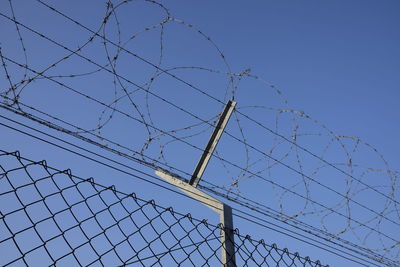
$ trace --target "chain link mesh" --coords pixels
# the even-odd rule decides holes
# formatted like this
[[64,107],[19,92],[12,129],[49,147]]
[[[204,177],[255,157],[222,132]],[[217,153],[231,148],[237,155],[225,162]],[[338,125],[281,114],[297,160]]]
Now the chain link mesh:
[[[10,153],[0,150],[0,255],[0,266],[49,266],[53,265],[68,266],[119,266],[123,265],[142,266],[220,266],[222,245],[220,239],[222,226],[208,224],[206,220],[198,220],[189,215],[176,212],[171,208],[165,208],[158,205],[152,200],[148,201],[139,198],[134,194],[126,194],[118,191],[113,187],[106,187],[96,183],[92,178],[85,179],[72,175],[71,170],[57,170],[47,166],[45,161],[34,162],[21,157],[18,151]],[[291,253],[286,249],[280,249],[275,245],[269,245],[262,241],[255,241],[249,236],[242,236],[235,230],[235,254],[237,266],[322,266],[319,261],[313,261],[296,253]]]

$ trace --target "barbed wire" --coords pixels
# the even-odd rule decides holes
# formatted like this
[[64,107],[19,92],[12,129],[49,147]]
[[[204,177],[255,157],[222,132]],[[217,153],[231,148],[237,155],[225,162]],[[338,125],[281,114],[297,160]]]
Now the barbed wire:
[[[320,206],[326,209],[326,207],[329,211],[333,211],[334,213],[338,213],[333,210],[328,208],[324,205],[320,205],[319,203],[319,207]],[[296,194],[294,195],[300,196],[304,198],[304,197],[290,190],[290,192]],[[376,230],[370,227],[366,227],[373,231],[377,231]],[[361,223],[362,224],[358,223],[358,225],[361,225],[366,226],[365,224]],[[309,199],[307,196],[305,199],[309,200]],[[313,203],[317,203],[318,202],[312,201]],[[283,187],[279,185],[280,189],[281,188]],[[276,183],[272,183],[275,184],[276,186]],[[287,189],[284,190],[288,191]],[[384,236],[388,237],[387,235]],[[57,82],[57,83],[61,84],[58,82]],[[198,147],[197,149],[199,149]],[[269,182],[271,182],[270,180]],[[340,214],[339,212],[338,214]]]
[[[282,185],[271,180],[266,179],[256,174],[250,172],[251,174],[260,178],[281,189],[285,190],[285,192],[289,192],[294,195],[312,203],[317,204],[319,208],[320,207],[330,212],[341,216],[345,218],[347,218],[347,216],[323,204],[298,193],[294,191],[289,188],[282,186]],[[397,241],[388,235],[381,232],[377,232],[377,229],[375,229],[357,220],[351,219],[351,218],[348,220],[355,222],[357,226],[362,226],[368,229],[372,232],[375,232],[382,236],[391,240],[392,240],[396,245]],[[176,137],[150,125],[149,126],[172,137],[177,140],[185,143],[196,149],[201,150],[200,148],[191,144],[186,142],[186,141]],[[239,166],[222,158],[219,159],[223,161],[224,161],[235,167],[239,168],[243,171],[247,171],[245,170]],[[56,82],[61,85],[62,85],[67,88],[67,86],[59,82]],[[135,120],[139,122],[144,123],[140,120]],[[69,88],[70,89],[74,91],[76,91],[75,89]],[[87,98],[91,98],[90,96],[86,96]],[[117,108],[116,111],[120,112]],[[97,100],[96,101],[100,103],[102,103]],[[128,114],[125,115],[129,116]],[[136,118],[131,117],[134,119]],[[81,94],[83,93],[78,93]]]
[[[338,256],[357,263],[365,265],[358,260],[366,261],[352,253],[355,253],[383,264],[390,266],[395,266],[397,265],[381,255],[376,255],[373,251],[360,247],[345,240],[343,240],[331,234],[314,228],[301,222],[293,220],[293,218],[287,218],[283,221],[283,215],[261,204],[245,198],[241,196],[236,195],[235,199],[229,198],[229,191],[226,195],[215,191],[211,188],[202,186],[200,187],[212,193],[233,201],[241,206],[257,211],[257,213],[268,216],[292,226],[296,229],[315,236],[325,241],[349,250],[351,253],[339,249],[290,230],[275,224],[256,217],[253,215],[234,208],[234,210],[240,212],[233,215],[253,223],[260,224],[248,218],[254,218],[270,226],[262,225],[262,226],[285,235],[289,235],[290,237],[330,252]],[[109,158],[103,156],[54,136],[44,132],[7,118],[0,115],[4,119],[23,126],[57,140],[99,157],[103,158],[113,163],[137,172],[141,175],[147,176],[152,180],[145,179],[136,175],[127,172],[119,168],[92,158],[44,139],[20,130],[6,124],[0,122],[0,125],[16,131],[30,136],[36,139],[55,146],[106,166],[135,178],[139,179],[181,195],[183,194],[170,189],[153,181],[153,179],[166,183],[166,182],[155,176],[150,176],[144,172]],[[110,149],[106,149],[135,162],[141,161],[121,152]],[[45,125],[53,129],[61,130],[67,134],[68,130],[40,121],[40,123]],[[157,166],[147,162],[141,162],[154,169],[158,169]],[[176,168],[164,164],[167,168],[176,171]],[[285,232],[270,227],[272,225]],[[97,143],[89,140],[92,145]],[[285,220],[293,221],[294,225]],[[210,184],[214,189],[216,185]],[[150,158],[150,160],[159,163],[155,160]],[[342,244],[333,241],[333,239],[338,241]],[[38,117],[33,120],[38,121]],[[244,199],[239,202],[238,199]],[[252,206],[249,202],[254,203]],[[26,107],[23,103],[19,103]],[[76,134],[72,136],[78,137]],[[367,263],[375,265],[370,262]],[[319,235],[320,232],[323,236]]]
[[[166,83],[165,87],[178,86],[165,78],[170,77],[223,105],[225,100],[232,98],[240,102],[234,116],[236,128],[228,129],[227,134],[240,143],[243,153],[235,153],[235,159],[225,152],[222,145],[214,157],[222,167],[213,166],[216,173],[225,173],[228,178],[214,187],[245,197],[251,195],[259,183],[259,178],[271,182],[276,199],[275,204],[268,198],[268,203],[290,219],[302,218],[303,222],[311,224],[333,236],[356,240],[363,246],[394,259],[400,254],[398,236],[393,236],[394,242],[389,244],[381,239],[386,235],[387,220],[396,226],[400,218],[398,195],[397,172],[391,170],[382,155],[372,146],[357,137],[338,134],[304,112],[290,109],[279,88],[252,74],[250,70],[234,73],[222,51],[210,37],[190,23],[173,17],[166,7],[155,1],[107,1],[105,9],[97,18],[100,25],[94,31],[65,13],[41,0],[34,1],[88,32],[88,36],[74,50],[68,41],[57,41],[48,34],[40,33],[17,19],[17,10],[9,0],[10,15],[2,14],[16,29],[17,39],[23,51],[22,64],[5,54],[6,48],[9,55],[11,42],[2,41],[1,61],[9,88],[0,89],[5,104],[23,110],[19,102],[25,95],[31,105],[40,107],[40,101],[29,99],[30,92],[48,80],[61,87],[72,89],[86,99],[101,99],[101,110],[90,105],[97,114],[97,124],[81,134],[96,132],[101,142],[108,143],[106,136],[112,136],[111,132],[115,123],[124,123],[117,113],[140,122],[143,128],[136,128],[140,136],[135,144],[141,158],[149,157],[190,172],[174,160],[174,155],[180,147],[175,140],[185,140],[199,148],[199,142],[206,137],[219,113],[218,106],[207,112],[185,107],[178,97],[181,91],[169,89],[167,94],[159,90],[159,84]],[[168,57],[168,27],[180,25],[199,35],[216,53],[224,70],[203,66],[176,66]],[[132,7],[137,2],[143,2],[160,12],[160,19],[130,34],[124,33],[123,18],[124,10]],[[276,102],[268,106],[246,102],[243,97],[243,83],[256,81],[273,90]],[[31,33],[63,49],[62,56],[57,52],[49,63],[43,63],[44,67],[35,67],[36,62],[30,58],[36,39],[31,36],[22,38]],[[156,64],[134,51],[141,50],[133,46],[133,42],[150,33],[157,33],[151,41],[158,43]],[[90,81],[90,77],[112,81],[105,86],[111,89],[109,94],[96,92],[84,93],[85,89],[77,90],[75,85],[84,84]],[[188,72],[193,72],[201,78],[206,72],[215,84],[223,84],[218,80],[214,80],[214,75],[223,78],[224,90],[216,90],[194,85],[193,76]],[[136,75],[126,72],[127,62],[125,56],[137,58],[154,69]],[[190,121],[187,117],[165,124],[161,115],[167,111],[175,115],[168,105],[184,113],[192,115],[198,121]],[[358,156],[365,151],[376,157],[381,165],[370,166]],[[321,199],[315,184],[337,194],[329,199]],[[301,145],[312,137],[318,152],[312,152]],[[372,193],[378,196],[373,209],[365,201],[366,195]],[[260,144],[257,127],[271,133],[271,143],[263,136]],[[244,156],[236,170],[227,162],[235,162],[238,154]],[[65,68],[65,62],[83,64],[83,68]],[[259,118],[266,118],[275,123],[274,128],[269,127]],[[293,204],[291,199],[294,195],[303,197],[303,201]],[[354,203],[370,213],[357,217],[359,210]],[[167,104],[158,109],[157,99]],[[328,168],[333,168],[340,173],[329,173]],[[137,68],[143,66],[136,62],[130,66]],[[100,48],[104,50],[105,61],[101,56]],[[74,85],[69,86],[63,81],[67,79]],[[323,177],[334,177],[334,181],[328,181]],[[277,177],[290,177],[290,179],[280,179],[277,184]],[[265,199],[252,199],[265,204]],[[196,154],[184,149],[181,153]],[[22,79],[15,78],[20,71]],[[295,172],[287,172],[286,167]],[[345,215],[338,219],[337,214]],[[88,55],[96,57],[92,60]]]

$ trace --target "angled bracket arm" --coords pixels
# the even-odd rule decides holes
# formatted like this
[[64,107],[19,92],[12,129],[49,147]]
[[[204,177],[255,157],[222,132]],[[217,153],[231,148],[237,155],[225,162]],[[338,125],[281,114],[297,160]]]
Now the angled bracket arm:
[[178,188],[192,198],[202,203],[219,214],[220,218],[220,225],[222,225],[220,241],[222,245],[221,249],[222,253],[221,261],[223,267],[236,267],[235,258],[234,236],[233,223],[232,208],[224,203],[203,192],[196,188],[212,155],[236,105],[236,102],[232,101],[228,101],[223,112],[222,113],[210,139],[200,159],[190,180],[189,181],[175,174],[169,172],[160,168],[157,169],[155,173],[170,184]]
[[217,124],[209,141],[196,167],[189,184],[196,187],[200,180],[217,145],[219,140],[222,135],[232,113],[237,103],[233,101],[228,101],[223,112],[222,113]]
[[220,224],[222,225],[221,234],[220,240],[222,245],[222,255],[221,259],[223,267],[236,267],[235,258],[234,236],[233,223],[232,208],[224,203],[203,192],[189,184],[187,181],[175,174],[170,173],[167,171],[160,168],[155,171],[155,174],[176,187],[192,198],[200,202],[211,209],[218,213],[220,217]]

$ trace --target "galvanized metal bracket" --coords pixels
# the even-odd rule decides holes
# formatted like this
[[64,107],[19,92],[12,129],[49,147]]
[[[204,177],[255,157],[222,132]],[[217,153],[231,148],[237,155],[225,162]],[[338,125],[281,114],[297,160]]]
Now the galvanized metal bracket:
[[182,178],[175,174],[169,173],[168,171],[158,168],[155,173],[160,177],[172,185],[173,185],[192,198],[200,202],[211,209],[218,213],[220,217],[220,223],[222,227],[221,232],[220,240],[222,245],[222,254],[221,256],[222,266],[227,267],[235,267],[235,257],[234,236],[233,223],[232,208],[224,203],[205,193],[189,184],[186,180]]
[[220,225],[222,225],[221,233],[222,255],[221,259],[223,267],[236,267],[235,258],[234,236],[233,223],[232,208],[224,203],[203,192],[196,188],[205,170],[223,132],[236,105],[236,102],[229,100],[222,113],[216,126],[190,180],[189,182],[178,175],[169,172],[160,168],[156,170],[156,175],[178,188],[192,198],[202,203],[219,214],[220,218]]

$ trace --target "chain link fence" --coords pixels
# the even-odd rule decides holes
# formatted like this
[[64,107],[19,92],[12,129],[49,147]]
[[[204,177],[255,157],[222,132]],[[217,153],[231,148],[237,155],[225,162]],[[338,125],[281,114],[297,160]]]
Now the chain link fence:
[[[7,152],[0,150],[0,256],[0,266],[121,266],[125,265],[140,266],[220,266],[222,245],[220,241],[222,226],[208,224],[206,220],[195,219],[189,214],[176,213],[172,208],[165,208],[158,205],[152,200],[146,201],[137,197],[134,193],[126,194],[118,191],[113,187],[106,187],[96,183],[92,178],[85,179],[72,175],[70,170],[58,170],[47,166],[45,161],[35,162],[21,157],[19,152]],[[262,241],[255,241],[251,237],[241,235],[236,229],[235,234],[235,258],[237,266],[322,266],[319,261],[313,261],[296,253],[291,253],[286,249],[280,249],[275,245],[269,245]]]

